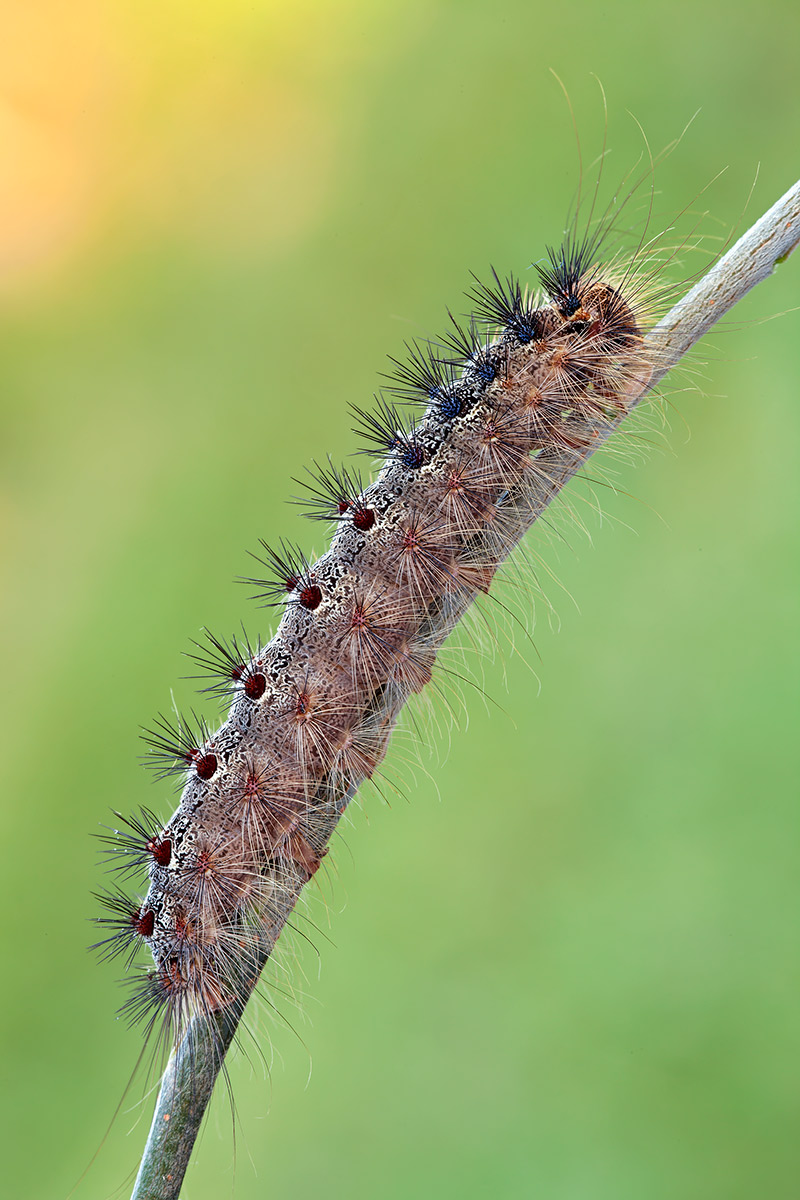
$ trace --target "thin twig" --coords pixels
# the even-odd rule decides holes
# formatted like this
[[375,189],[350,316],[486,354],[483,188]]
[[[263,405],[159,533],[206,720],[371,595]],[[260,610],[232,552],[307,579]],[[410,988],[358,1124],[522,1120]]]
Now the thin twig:
[[[591,448],[549,452],[534,501],[528,488],[524,498],[509,494],[504,504],[509,534],[509,552],[548,505],[635,406],[683,355],[755,285],[764,279],[800,243],[800,185],[799,181],[761,218],[647,336],[657,365],[645,387],[630,396],[627,412],[615,423],[601,426]],[[177,1200],[189,1159],[227,1049],[234,1037],[245,1006],[276,941],[300,894],[300,885],[288,896],[280,920],[265,940],[260,959],[254,963],[251,985],[235,1004],[207,1019],[194,1018],[170,1059],[164,1075],[150,1132],[131,1200]],[[471,602],[460,595],[444,599],[428,612],[426,636],[439,645]],[[315,808],[328,814],[324,828],[326,845],[345,806],[333,783],[322,783],[315,799]],[[370,719],[390,730],[398,718],[401,706],[396,697],[383,691],[376,697]]]

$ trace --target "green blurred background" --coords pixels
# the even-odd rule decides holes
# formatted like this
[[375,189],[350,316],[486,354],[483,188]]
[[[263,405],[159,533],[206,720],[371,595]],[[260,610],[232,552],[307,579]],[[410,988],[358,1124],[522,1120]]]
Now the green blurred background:
[[[341,0],[11,4],[0,9],[0,309],[3,698],[3,1192],[62,1200],[100,1141],[139,1053],[140,1035],[116,1020],[119,969],[89,958],[91,891],[103,883],[91,834],[114,808],[171,810],[173,798],[142,772],[137,729],[159,710],[195,702],[184,652],[202,627],[269,633],[268,619],[233,582],[260,538],[290,537],[320,551],[320,533],[284,503],[304,462],[353,450],[344,404],[366,401],[405,338],[437,334],[475,271],[526,269],[562,231],[578,175],[570,113],[549,66],[566,81],[588,163],[600,152],[604,116],[595,74],[608,92],[611,182],[643,154],[642,126],[656,151],[696,121],[657,175],[656,224],[687,207],[679,232],[706,209],[707,257],[738,221],[761,163],[747,221],[769,206],[797,176],[797,3],[763,5],[680,1],[666,6]],[[481,670],[492,705],[467,689],[469,720],[414,770],[408,740],[397,745],[386,772],[405,781],[405,795],[364,793],[307,908],[319,956],[297,938],[273,978],[301,999],[258,1023],[270,1078],[253,1050],[230,1065],[238,1118],[234,1157],[229,1102],[220,1094],[185,1184],[186,1197],[532,1197],[550,1200],[739,1200],[797,1195],[796,843],[798,332],[799,261],[758,289],[670,382],[669,433],[641,467],[617,463],[619,492],[603,491],[603,520],[585,516],[593,545],[563,519],[566,541],[537,537],[558,622],[540,606],[532,648],[518,631]],[[125,1195],[151,1118],[135,1085],[78,1197]],[[699,267],[703,256],[675,264],[674,279]],[[630,210],[635,225],[647,207],[647,186]]]

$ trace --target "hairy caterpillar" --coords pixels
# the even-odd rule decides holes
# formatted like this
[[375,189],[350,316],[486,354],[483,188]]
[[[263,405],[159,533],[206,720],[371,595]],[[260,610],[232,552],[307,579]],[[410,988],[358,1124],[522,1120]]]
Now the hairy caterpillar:
[[[440,344],[413,346],[391,382],[396,399],[422,402],[422,417],[409,423],[393,403],[380,397],[374,410],[355,409],[359,429],[368,451],[386,459],[374,483],[330,466],[315,469],[309,495],[310,513],[330,520],[335,530],[331,550],[316,562],[288,544],[262,550],[266,576],[251,581],[262,600],[287,606],[277,633],[266,647],[211,637],[197,657],[213,673],[211,688],[231,696],[231,714],[218,731],[200,720],[159,721],[147,737],[157,772],[187,777],[180,808],[164,826],[147,811],[108,843],[124,874],[146,868],[150,889],[138,904],[119,891],[108,895],[102,953],[129,958],[142,943],[151,949],[156,967],[137,977],[126,1010],[166,1044],[181,1036],[191,1018],[200,1015],[209,1027],[239,1013],[300,891],[319,866],[333,828],[356,787],[377,769],[399,712],[408,697],[427,686],[440,644],[474,598],[489,591],[494,573],[538,513],[635,403],[658,365],[658,354],[644,339],[653,314],[651,277],[637,262],[616,269],[599,261],[600,229],[581,237],[573,230],[540,272],[544,296],[530,296],[512,276],[473,289],[474,316]],[[221,1035],[216,1049],[220,1060],[227,1044]]]

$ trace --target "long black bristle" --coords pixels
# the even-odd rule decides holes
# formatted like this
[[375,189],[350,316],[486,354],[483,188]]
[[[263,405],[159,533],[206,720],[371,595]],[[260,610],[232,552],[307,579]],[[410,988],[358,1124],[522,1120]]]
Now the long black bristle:
[[488,346],[478,327],[474,316],[470,317],[467,325],[462,324],[448,309],[448,316],[452,326],[442,337],[440,341],[442,348],[452,353],[455,357],[446,359],[450,364],[470,368],[477,380],[484,384],[492,383],[498,373],[498,364],[502,355],[502,348]]
[[395,364],[395,370],[384,375],[390,382],[389,392],[401,400],[422,401],[426,403],[438,400],[446,395],[454,380],[450,364],[441,358],[434,343],[413,341],[405,344],[408,357],[405,361],[389,356],[391,362]]
[[162,1023],[159,1035],[159,1044],[163,1043],[165,1047],[169,1044],[172,1028],[180,1026],[181,1008],[171,1004],[171,998],[158,972],[153,969],[128,977],[123,981],[130,990],[127,998],[118,1011],[118,1015],[131,1027],[144,1023],[146,1039]]
[[251,557],[268,570],[265,578],[243,577],[240,582],[260,589],[253,598],[261,601],[267,606],[273,606],[284,602],[293,591],[301,591],[312,583],[310,563],[300,548],[282,539],[277,550],[273,549],[262,538],[260,542],[265,558],[251,552]]
[[367,511],[363,496],[365,486],[360,471],[342,466],[334,466],[329,458],[327,466],[314,461],[311,467],[305,467],[309,480],[294,478],[307,494],[293,499],[311,519],[338,522],[354,514]]
[[136,922],[141,910],[137,904],[119,888],[92,894],[108,915],[93,918],[93,922],[109,934],[90,946],[91,950],[99,952],[101,960],[106,961],[119,956],[124,957],[126,971],[130,968],[141,943],[141,938],[136,929]]
[[164,779],[174,775],[182,775],[197,759],[210,737],[208,728],[202,718],[193,712],[190,719],[180,715],[173,721],[160,714],[155,719],[153,728],[142,730],[142,739],[149,748],[144,756],[144,761],[155,773],[156,779]]
[[202,671],[202,676],[187,676],[191,679],[211,677],[212,683],[201,690],[218,696],[222,699],[228,699],[232,691],[239,690],[247,673],[248,666],[261,652],[260,640],[254,647],[243,628],[241,641],[234,635],[228,640],[216,637],[207,629],[203,629],[207,643],[192,642],[199,652],[186,654]]
[[367,443],[362,452],[375,456],[391,457],[410,469],[420,468],[427,460],[427,453],[414,427],[405,426],[396,407],[380,396],[376,396],[376,410],[366,410],[351,404],[351,410],[358,420],[353,431]]
[[525,294],[520,282],[512,273],[502,280],[493,267],[494,285],[483,283],[474,276],[477,285],[466,294],[475,306],[476,317],[484,319],[490,326],[501,326],[510,332],[523,344],[535,340],[539,332],[539,323],[534,298]]
[[571,317],[581,306],[578,284],[595,264],[595,259],[599,243],[603,235],[603,227],[597,227],[594,232],[588,231],[579,237],[572,232],[568,233],[558,246],[546,246],[545,251],[549,265],[536,265],[535,269],[541,284],[563,317]]
[[105,860],[125,878],[138,872],[144,872],[153,860],[153,854],[149,847],[157,840],[164,825],[149,809],[142,807],[139,816],[126,817],[114,810],[114,815],[127,829],[113,829],[109,833],[96,835],[103,846],[103,855]]

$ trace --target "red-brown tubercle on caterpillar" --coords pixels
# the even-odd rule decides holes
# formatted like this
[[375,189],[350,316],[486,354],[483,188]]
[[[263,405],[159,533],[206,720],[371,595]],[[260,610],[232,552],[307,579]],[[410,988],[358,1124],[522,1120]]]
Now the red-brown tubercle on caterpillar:
[[[375,481],[366,484],[356,472],[316,465],[308,488],[310,516],[327,518],[336,526],[330,548],[316,563],[283,541],[276,552],[263,544],[267,580],[248,579],[265,603],[285,605],[278,631],[268,645],[222,641],[210,635],[194,661],[215,675],[211,690],[231,700],[228,718],[213,734],[201,720],[159,721],[146,736],[157,772],[186,777],[180,805],[163,827],[150,813],[103,839],[125,873],[143,870],[150,884],[140,904],[115,891],[104,899],[111,915],[100,920],[113,933],[97,944],[105,956],[122,953],[129,966],[138,944],[148,946],[154,968],[133,975],[133,993],[122,1010],[165,1043],[180,1037],[192,1016],[218,1013],[247,993],[303,885],[315,874],[326,851],[331,828],[360,783],[374,774],[384,756],[393,725],[406,699],[428,686],[441,642],[472,600],[489,591],[495,572],[518,539],[507,512],[521,509],[548,476],[548,453],[590,447],[600,428],[613,425],[644,389],[654,366],[642,335],[649,315],[638,287],[604,281],[593,259],[598,239],[590,238],[559,251],[540,274],[547,292],[540,302],[511,278],[472,290],[477,315],[437,346],[409,347],[410,363],[398,364],[396,393],[425,405],[419,420],[408,424],[395,406],[380,398],[375,415],[355,410],[371,452],[385,459]],[[430,636],[431,613],[453,612],[446,631]],[[377,699],[389,695],[391,716],[376,720]]]

